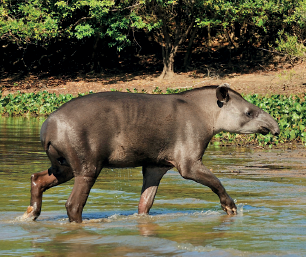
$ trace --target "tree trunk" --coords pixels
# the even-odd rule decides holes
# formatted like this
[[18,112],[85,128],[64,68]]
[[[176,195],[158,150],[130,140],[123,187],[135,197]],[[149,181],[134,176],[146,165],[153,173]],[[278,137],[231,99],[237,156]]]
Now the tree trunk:
[[174,70],[174,58],[176,54],[176,52],[175,47],[164,47],[163,45],[162,49],[163,63],[163,70],[159,78],[160,79],[167,79],[171,78],[175,75]]
[[207,27],[208,36],[207,41],[208,41],[207,44],[208,48],[210,48],[212,44],[211,39],[211,29],[210,22]]
[[175,75],[174,70],[174,59],[177,53],[179,46],[184,42],[186,38],[193,26],[194,22],[194,20],[190,25],[188,29],[184,34],[182,33],[178,33],[176,34],[174,42],[172,42],[168,33],[166,29],[164,27],[163,33],[165,40],[163,41],[161,40],[160,42],[162,46],[162,50],[163,62],[164,65],[162,73],[159,78],[162,79],[172,78]]
[[180,0],[178,6],[178,11],[176,16],[174,19],[175,28],[171,30],[174,33],[170,33],[171,29],[170,25],[167,26],[168,22],[168,17],[166,17],[166,13],[163,12],[162,8],[157,8],[157,16],[162,20],[162,24],[161,28],[159,32],[158,40],[162,47],[163,61],[164,66],[162,73],[159,78],[162,79],[171,78],[175,75],[174,70],[174,59],[178,50],[179,45],[181,45],[186,39],[193,27],[195,22],[195,17],[186,28],[182,29],[182,14],[181,10],[182,6],[182,1]]
[[96,58],[98,46],[98,44],[100,40],[100,36],[98,35],[96,35],[95,40],[95,44],[94,42],[93,49],[91,59],[92,62],[91,67],[91,71],[100,72],[101,70],[100,63],[98,59]]
[[192,48],[193,42],[195,38],[197,31],[197,26],[193,31],[189,40],[188,46],[184,59],[184,63],[183,65],[186,72],[188,68],[188,67],[190,64],[191,56],[192,52]]

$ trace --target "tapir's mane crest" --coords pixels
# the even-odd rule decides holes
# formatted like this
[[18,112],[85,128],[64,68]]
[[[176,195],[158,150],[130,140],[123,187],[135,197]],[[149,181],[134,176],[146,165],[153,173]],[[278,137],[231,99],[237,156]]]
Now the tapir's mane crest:
[[[216,88],[220,85],[208,85],[210,86],[205,86],[193,89],[191,90],[194,91],[210,90],[216,90]],[[238,96],[242,97],[243,96],[239,93],[230,88],[228,88],[229,92],[230,92],[237,95]],[[183,94],[190,92],[190,90],[187,90],[187,91],[180,93]]]

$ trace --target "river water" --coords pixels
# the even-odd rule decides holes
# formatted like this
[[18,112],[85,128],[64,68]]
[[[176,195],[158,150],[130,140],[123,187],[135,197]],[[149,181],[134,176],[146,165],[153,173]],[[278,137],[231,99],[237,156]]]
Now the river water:
[[221,148],[209,147],[206,152],[203,161],[220,179],[230,195],[237,201],[238,216],[228,216],[221,210],[218,198],[209,189],[194,182],[185,180],[174,170],[169,171],[162,180],[150,216],[136,215],[142,182],[141,168],[125,169],[105,169],[101,173],[91,192],[83,213],[84,222],[80,224],[69,223],[65,209],[65,202],[72,189],[73,181],[53,188],[44,193],[42,213],[36,222],[21,221],[20,217],[28,206],[30,198],[30,174],[49,168],[49,162],[39,142],[39,130],[43,120],[38,118],[2,118],[0,124],[0,256],[143,256],[306,256],[306,152],[303,148],[290,150],[286,149],[264,150],[249,148],[225,147]]

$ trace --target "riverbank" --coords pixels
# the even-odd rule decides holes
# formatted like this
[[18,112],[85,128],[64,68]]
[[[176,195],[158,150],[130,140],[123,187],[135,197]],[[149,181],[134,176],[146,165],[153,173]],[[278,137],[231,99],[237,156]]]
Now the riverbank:
[[46,90],[50,93],[61,94],[71,94],[76,96],[80,93],[96,92],[100,92],[113,90],[124,91],[137,89],[140,92],[144,91],[148,93],[152,93],[157,88],[165,92],[167,88],[173,89],[182,88],[195,88],[210,85],[219,85],[225,83],[229,83],[233,89],[242,94],[277,95],[301,95],[306,93],[306,63],[301,63],[293,66],[288,64],[284,65],[280,68],[270,67],[255,71],[246,71],[243,73],[226,73],[226,71],[210,69],[205,73],[197,73],[194,71],[177,74],[174,78],[166,80],[158,80],[159,73],[154,73],[131,74],[118,72],[114,74],[79,74],[73,77],[55,76],[49,76],[48,74],[34,75],[30,75],[21,78],[19,73],[1,80],[0,87],[3,96],[19,91],[25,93],[35,93]]

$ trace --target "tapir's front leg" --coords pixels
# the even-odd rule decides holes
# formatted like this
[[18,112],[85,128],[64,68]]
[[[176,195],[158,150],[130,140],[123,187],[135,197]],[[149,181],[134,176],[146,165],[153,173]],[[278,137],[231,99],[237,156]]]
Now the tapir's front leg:
[[186,179],[194,180],[194,181],[209,187],[211,188],[211,190],[219,196],[221,205],[224,211],[229,215],[237,214],[237,208],[233,200],[227,193],[225,189],[218,178],[209,170],[204,166],[200,160],[194,162],[190,160],[184,163],[183,165],[178,165],[180,166],[178,169],[182,177]]
[[152,207],[154,200],[160,181],[165,173],[169,170],[169,168],[151,167],[143,167],[143,186],[142,188],[141,195],[138,208],[138,213],[141,214],[148,214],[151,207]]

